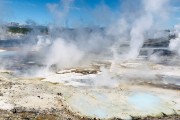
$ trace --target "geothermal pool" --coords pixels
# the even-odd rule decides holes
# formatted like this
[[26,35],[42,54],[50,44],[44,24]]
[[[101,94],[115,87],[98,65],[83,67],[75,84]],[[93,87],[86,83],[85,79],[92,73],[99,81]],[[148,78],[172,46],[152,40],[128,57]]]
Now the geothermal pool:
[[[131,119],[134,117],[139,117],[143,118],[149,116],[156,117],[166,115],[180,115],[180,65],[161,64],[155,63],[142,58],[138,58],[135,60],[128,60],[117,63],[111,66],[112,60],[97,60],[81,66],[48,72],[45,66],[39,67],[38,74],[35,75],[19,74],[18,69],[8,67],[8,69],[2,68],[0,72],[1,83],[0,109],[3,110],[10,111],[16,109],[23,111],[37,111],[41,113],[45,112],[51,114],[58,111],[62,111],[65,109],[71,111],[71,115],[76,115],[82,118],[91,118],[110,119],[114,118]],[[26,65],[26,61],[24,64],[18,64],[20,67]],[[35,64],[31,64],[32,67]]]

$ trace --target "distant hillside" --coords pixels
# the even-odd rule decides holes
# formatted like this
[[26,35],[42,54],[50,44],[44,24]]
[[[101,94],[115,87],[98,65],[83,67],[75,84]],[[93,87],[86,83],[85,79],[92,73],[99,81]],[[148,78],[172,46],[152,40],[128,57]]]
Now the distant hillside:
[[26,34],[32,31],[32,29],[31,28],[27,28],[13,27],[8,27],[8,32],[15,33],[17,33]]
[[25,34],[32,32],[34,30],[39,31],[41,33],[48,34],[48,28],[44,27],[36,27],[32,28],[28,27],[22,27],[10,26],[12,27],[8,27],[8,32],[10,32],[16,34],[16,33]]

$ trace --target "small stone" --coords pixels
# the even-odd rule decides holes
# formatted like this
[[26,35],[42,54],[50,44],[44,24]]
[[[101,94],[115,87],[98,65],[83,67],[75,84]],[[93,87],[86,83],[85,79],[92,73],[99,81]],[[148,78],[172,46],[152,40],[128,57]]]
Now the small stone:
[[12,109],[13,114],[14,113],[17,113],[17,111],[15,107],[14,109]]
[[57,95],[62,96],[62,93],[57,93]]

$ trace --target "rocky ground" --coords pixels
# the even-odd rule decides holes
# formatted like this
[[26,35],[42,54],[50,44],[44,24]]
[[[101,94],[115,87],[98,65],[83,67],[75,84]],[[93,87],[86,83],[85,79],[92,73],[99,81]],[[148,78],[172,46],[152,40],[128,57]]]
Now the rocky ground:
[[[169,95],[170,97],[169,99],[173,98],[172,100],[167,102],[168,106],[173,108],[174,112],[169,109],[165,110],[159,114],[150,116],[146,116],[146,112],[144,116],[140,116],[140,112],[134,111],[135,109],[130,110],[131,108],[132,107],[124,106],[130,112],[127,114],[132,114],[131,119],[136,120],[180,120],[179,110],[179,106],[180,103],[179,98],[180,93],[179,90],[179,86],[170,86],[166,85],[166,87],[160,86],[161,85],[156,86],[152,83],[147,83],[136,85],[130,87],[124,86],[120,86],[116,89],[112,88],[108,90],[106,87],[101,89],[97,88],[87,87],[88,88],[81,86],[81,87],[69,85],[64,85],[67,81],[63,83],[57,81],[53,82],[48,81],[49,78],[21,77],[17,76],[10,71],[5,71],[1,70],[0,73],[0,120],[92,120],[101,119],[96,116],[102,116],[102,114],[98,112],[95,116],[87,112],[86,111],[90,110],[90,112],[94,110],[93,106],[107,106],[103,103],[99,103],[98,100],[104,100],[104,95],[106,98],[106,95],[113,98],[104,102],[107,104],[111,104],[111,101],[115,100],[114,101],[113,105],[118,106],[109,111],[116,112],[120,112],[117,107],[122,105],[120,104],[127,105],[123,102],[128,99],[126,96],[118,96],[117,93],[124,95],[128,94],[132,94],[131,91],[139,91],[148,90],[154,94],[160,95],[163,101],[164,99],[162,95]],[[97,74],[99,70],[91,70],[73,69],[69,72],[73,72],[73,75],[79,74],[86,75],[93,74]],[[116,118],[109,116],[108,120],[121,120],[121,116]],[[63,78],[62,74],[69,73],[65,71],[56,73],[59,77],[59,75]],[[76,105],[77,101],[81,103],[79,109]],[[90,102],[90,107],[85,103],[88,101]],[[122,118],[126,118],[127,116],[122,114]],[[111,116],[116,115],[116,113],[109,113],[113,115]],[[122,102],[117,102],[121,100]],[[83,114],[83,109],[85,112]]]
[[[89,118],[78,116],[72,115],[74,114],[66,111],[68,110],[64,110],[57,112],[56,110],[56,113],[52,114],[54,113],[49,113],[43,112],[45,113],[38,113],[38,110],[37,112],[33,111],[22,111],[24,110],[18,111],[5,111],[1,110],[0,112],[1,118],[0,116],[0,120],[100,120],[97,118]],[[178,115],[170,115],[168,116],[164,115],[166,116],[156,117],[144,117],[146,118],[136,117],[132,118],[132,120],[179,120],[180,118],[180,116]],[[112,120],[122,120],[119,118],[111,118],[113,119],[109,119]]]

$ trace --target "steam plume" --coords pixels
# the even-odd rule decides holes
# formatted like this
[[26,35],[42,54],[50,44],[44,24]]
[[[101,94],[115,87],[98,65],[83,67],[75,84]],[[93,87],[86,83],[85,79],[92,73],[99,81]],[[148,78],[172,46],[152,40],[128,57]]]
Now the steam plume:
[[130,45],[130,49],[128,57],[132,58],[136,58],[139,54],[140,49],[142,46],[144,42],[145,38],[145,34],[151,30],[152,30],[152,27],[155,28],[157,24],[158,20],[156,19],[160,19],[162,20],[166,18],[167,16],[165,7],[167,7],[169,3],[169,0],[142,0],[143,5],[142,10],[143,11],[141,15],[137,18],[135,20],[133,23],[133,25],[130,33],[131,37]]
[[174,31],[176,35],[176,38],[175,39],[171,39],[170,41],[169,48],[171,51],[175,51],[179,56],[180,54],[180,25],[175,25],[175,28],[174,26],[175,31]]

